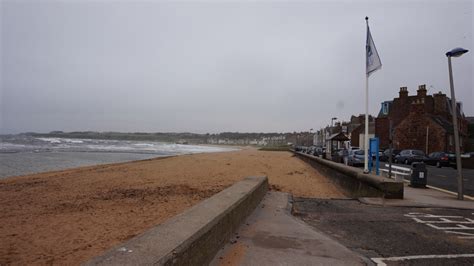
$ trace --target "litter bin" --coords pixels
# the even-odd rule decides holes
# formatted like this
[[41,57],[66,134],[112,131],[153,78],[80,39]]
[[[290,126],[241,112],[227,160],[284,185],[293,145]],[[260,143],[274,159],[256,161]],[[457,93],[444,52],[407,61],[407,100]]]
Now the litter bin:
[[412,187],[425,188],[427,184],[427,172],[426,165],[422,162],[414,162],[416,163],[412,163],[412,172],[410,184]]

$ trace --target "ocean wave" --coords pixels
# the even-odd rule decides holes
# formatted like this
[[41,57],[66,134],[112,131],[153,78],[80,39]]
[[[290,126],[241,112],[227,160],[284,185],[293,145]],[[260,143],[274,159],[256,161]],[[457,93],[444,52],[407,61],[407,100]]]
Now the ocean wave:
[[36,138],[36,139],[47,142],[56,144],[57,143],[75,143],[79,144],[80,143],[84,143],[84,140],[78,139],[60,138]]
[[46,152],[57,151],[64,152],[68,151],[75,152],[102,152],[125,153],[141,153],[163,155],[175,155],[214,152],[218,152],[236,150],[233,148],[197,145],[188,145],[172,143],[145,141],[106,140],[96,139],[77,139],[50,137],[37,137],[39,138],[19,136],[18,138],[4,139],[0,140],[0,152],[4,153],[15,152]]

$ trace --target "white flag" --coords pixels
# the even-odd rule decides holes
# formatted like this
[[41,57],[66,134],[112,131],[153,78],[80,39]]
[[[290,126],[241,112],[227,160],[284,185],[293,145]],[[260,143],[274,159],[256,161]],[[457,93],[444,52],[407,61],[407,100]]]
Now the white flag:
[[370,30],[368,24],[367,27],[367,31],[366,52],[366,74],[369,75],[382,67],[382,64],[376,48],[371,35]]

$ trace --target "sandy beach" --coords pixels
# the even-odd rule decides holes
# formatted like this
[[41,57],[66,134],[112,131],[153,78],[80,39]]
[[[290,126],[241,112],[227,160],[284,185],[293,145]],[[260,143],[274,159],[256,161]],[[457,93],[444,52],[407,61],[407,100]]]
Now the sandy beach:
[[287,152],[269,152],[248,148],[240,151],[187,155],[116,164],[87,167],[4,179],[0,181],[0,264],[79,264],[169,218],[204,199],[211,196],[247,176],[268,176],[271,188],[291,193],[296,196],[323,198],[343,198],[343,194],[326,178],[311,167]]

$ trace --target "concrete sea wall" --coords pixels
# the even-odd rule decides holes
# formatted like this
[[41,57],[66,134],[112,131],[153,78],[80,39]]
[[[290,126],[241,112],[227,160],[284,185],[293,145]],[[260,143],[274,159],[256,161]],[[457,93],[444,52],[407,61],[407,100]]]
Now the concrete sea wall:
[[403,199],[403,183],[384,177],[371,174],[364,174],[362,169],[355,168],[310,155],[298,152],[294,152],[297,157],[308,163],[333,180],[345,192],[346,196],[354,198],[365,197],[379,197],[395,199]]
[[252,213],[255,208],[263,198],[268,189],[268,177],[248,177],[243,180],[207,199],[161,224],[126,242],[85,263],[85,265],[201,265],[208,264],[220,248],[229,240],[233,233],[246,217]]

